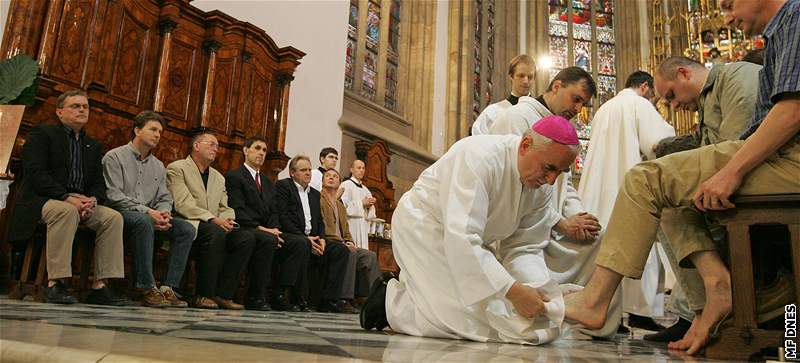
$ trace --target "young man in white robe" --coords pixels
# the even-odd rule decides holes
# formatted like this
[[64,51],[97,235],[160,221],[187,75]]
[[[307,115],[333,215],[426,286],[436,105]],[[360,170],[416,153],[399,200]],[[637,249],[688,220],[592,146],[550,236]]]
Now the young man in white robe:
[[329,169],[335,169],[339,159],[338,151],[332,147],[325,147],[320,151],[319,158],[319,162],[320,166],[317,169],[313,169],[311,173],[311,180],[309,185],[316,190],[322,192],[322,182],[323,174]]
[[350,233],[357,248],[369,249],[368,237],[369,229],[369,221],[376,218],[374,205],[376,201],[367,187],[363,185],[362,181],[365,174],[365,163],[357,159],[352,162],[350,170],[351,177],[344,181],[339,188],[342,201],[346,207]]
[[[563,301],[561,289],[550,277],[544,262],[543,249],[549,241],[550,227],[559,217],[548,207],[555,179],[570,166],[577,154],[577,134],[568,120],[554,116],[543,120],[523,135],[482,135],[465,138],[453,145],[447,153],[422,173],[411,189],[402,196],[393,215],[393,253],[401,270],[399,280],[386,278],[376,283],[361,313],[361,327],[382,330],[388,325],[396,332],[417,336],[533,344],[546,343],[558,337],[563,319]],[[497,240],[503,241],[495,256],[487,246]]]
[[508,71],[509,79],[511,83],[511,94],[505,99],[487,106],[481,113],[472,125],[471,131],[471,135],[479,135],[488,134],[491,127],[494,122],[505,110],[518,103],[519,98],[523,96],[530,96],[530,89],[535,79],[536,65],[534,59],[527,55],[523,54],[515,57],[511,60]]
[[[623,90],[602,105],[594,115],[588,150],[578,192],[584,206],[596,214],[601,225],[607,225],[618,191],[626,171],[643,160],[641,154],[651,160],[655,158],[653,147],[662,139],[675,136],[675,129],[665,122],[649,100],[654,96],[652,75],[637,70],[629,76]],[[624,279],[622,286],[622,311],[629,313],[629,326],[653,330],[662,330],[651,318],[663,315],[664,295],[660,286],[662,267],[655,244],[651,250],[641,279]],[[592,244],[563,244],[573,257],[559,259],[548,265],[551,269],[573,273],[575,277],[574,283],[584,286],[594,269],[594,259],[600,244],[601,237]]]

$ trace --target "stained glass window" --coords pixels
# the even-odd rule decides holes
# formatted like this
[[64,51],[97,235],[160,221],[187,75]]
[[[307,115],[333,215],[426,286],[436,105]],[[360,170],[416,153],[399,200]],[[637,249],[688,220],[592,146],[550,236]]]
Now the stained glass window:
[[599,103],[601,104],[612,98],[616,93],[616,77],[610,76],[598,75],[598,93]]
[[598,104],[601,104],[612,98],[616,93],[616,60],[615,53],[613,23],[613,0],[597,0],[595,10],[595,22],[598,36],[597,40],[598,78],[599,87],[598,94]]
[[356,40],[348,37],[347,43],[346,56],[345,88],[352,90],[353,88],[353,81],[355,77],[355,72],[356,50],[357,45]]
[[598,46],[598,73],[612,76],[616,74],[615,61],[614,46],[609,44],[599,43]]
[[591,42],[587,41],[582,41],[574,40],[574,48],[573,52],[574,56],[574,65],[578,67],[582,68],[588,72],[592,73],[591,56]]
[[384,106],[391,110],[396,110],[396,99],[397,77],[397,66],[391,63],[387,63],[386,76],[386,84],[384,100]]
[[374,101],[376,96],[377,64],[377,55],[380,36],[380,7],[378,2],[372,0],[368,2],[366,29],[366,47],[364,59],[363,69],[362,86],[361,93],[365,98]]
[[361,94],[367,98],[374,101],[375,97],[376,85],[377,57],[375,53],[369,50],[366,50],[363,67],[362,89]]
[[494,12],[494,0],[487,0],[487,35],[486,58],[486,79],[485,102],[487,105],[491,103],[492,99],[493,85],[494,59],[494,43],[495,35]]
[[380,37],[380,7],[374,2],[370,1],[368,6],[367,21],[367,30],[366,34],[367,38],[367,47],[377,51],[377,45],[379,41]]
[[397,71],[399,40],[400,14],[400,0],[392,0],[391,5],[389,23],[389,46],[387,52],[386,83],[384,97],[384,106],[393,111],[397,111],[397,101],[396,97],[397,81]]

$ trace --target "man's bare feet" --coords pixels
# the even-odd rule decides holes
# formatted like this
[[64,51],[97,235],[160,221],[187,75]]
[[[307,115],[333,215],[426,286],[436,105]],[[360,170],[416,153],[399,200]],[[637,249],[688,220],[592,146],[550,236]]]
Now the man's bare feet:
[[580,323],[586,328],[591,329],[599,329],[603,327],[607,314],[608,306],[595,306],[587,303],[587,299],[584,290],[570,294],[564,295],[565,307],[565,315],[566,319]]
[[729,277],[714,281],[710,281],[706,283],[706,302],[702,313],[698,314],[683,339],[669,344],[668,348],[673,349],[687,350],[688,355],[693,355],[700,351],[708,342],[711,333],[718,325],[732,311],[732,303],[730,282]]

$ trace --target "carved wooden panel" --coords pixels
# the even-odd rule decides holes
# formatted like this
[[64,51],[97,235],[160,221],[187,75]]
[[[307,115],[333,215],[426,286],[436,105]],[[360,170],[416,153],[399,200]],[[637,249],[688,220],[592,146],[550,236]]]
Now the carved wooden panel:
[[56,98],[67,89],[79,88],[88,91],[91,110],[87,133],[101,142],[106,150],[125,144],[131,139],[132,119],[142,110],[155,109],[164,115],[169,123],[155,154],[166,163],[187,157],[190,133],[204,127],[215,131],[221,146],[214,166],[223,172],[242,163],[241,146],[245,138],[254,135],[265,136],[269,142],[269,150],[263,171],[273,179],[286,165],[288,158],[283,151],[288,93],[292,75],[304,53],[292,47],[278,48],[273,40],[262,30],[218,11],[204,12],[191,6],[188,0],[14,0],[11,4],[2,44],[2,57],[7,58],[19,53],[26,53],[37,59],[42,67],[36,104],[26,110],[12,156],[18,160],[20,149],[30,128],[39,123],[58,123],[55,113]]
[[395,206],[394,193],[395,191],[392,183],[388,178],[386,169],[390,161],[391,152],[384,141],[379,140],[373,143],[362,141],[356,141],[356,154],[359,159],[365,162],[366,168],[363,184],[367,186],[376,199],[376,216],[390,222]]

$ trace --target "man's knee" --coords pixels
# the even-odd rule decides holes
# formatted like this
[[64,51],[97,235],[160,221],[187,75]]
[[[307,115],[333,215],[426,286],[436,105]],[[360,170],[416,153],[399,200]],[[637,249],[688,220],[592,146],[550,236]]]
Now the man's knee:
[[121,227],[124,225],[124,221],[123,217],[120,213],[113,209],[103,206],[97,205],[95,209],[94,213],[98,219],[103,225],[111,227]]
[[154,234],[154,229],[152,219],[148,215],[144,213],[133,211],[123,211],[119,213],[121,213],[123,218],[124,224],[125,229],[137,235],[142,234]]
[[177,218],[173,218],[171,223],[172,225],[172,234],[176,240],[187,240],[191,241],[195,235],[196,230],[192,224],[182,219]]
[[49,200],[43,209],[43,219],[47,222],[59,221],[66,219],[77,224],[80,220],[80,214],[77,208],[73,205],[67,202],[55,200]]

